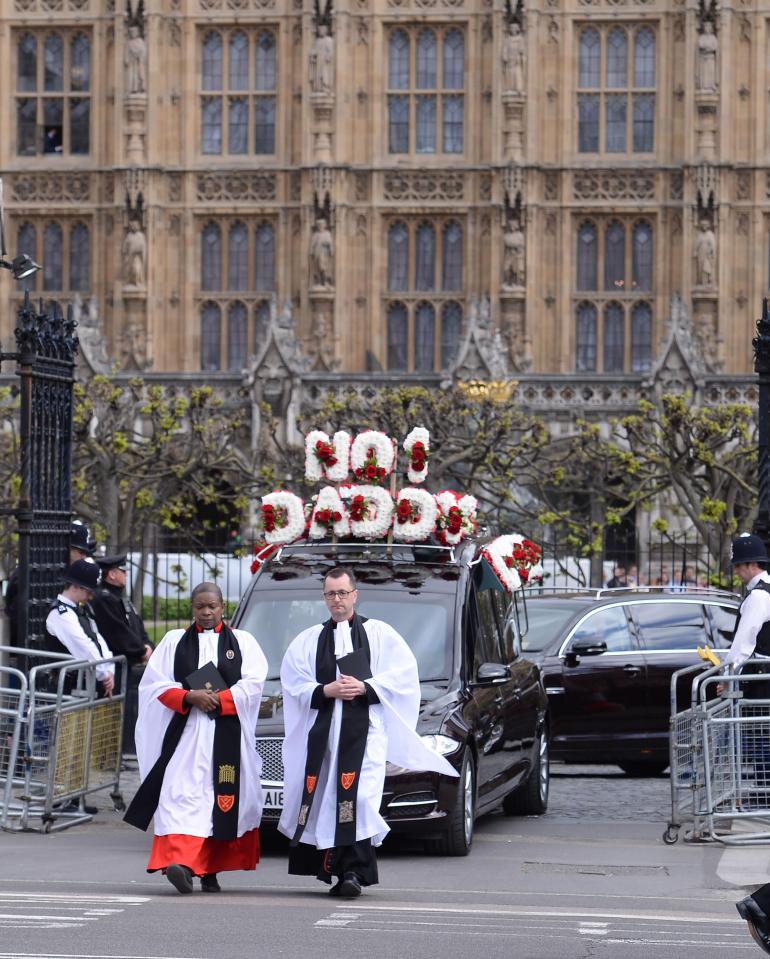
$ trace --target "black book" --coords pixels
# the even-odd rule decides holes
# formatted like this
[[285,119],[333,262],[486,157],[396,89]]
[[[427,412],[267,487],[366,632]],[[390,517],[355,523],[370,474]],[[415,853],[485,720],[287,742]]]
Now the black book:
[[357,679],[363,681],[372,677],[371,668],[364,649],[360,648],[336,660],[337,665],[341,674],[352,676]]
[[[197,690],[204,689],[212,692],[225,690],[229,687],[213,661],[209,661],[208,663],[191,673],[185,678],[185,682],[190,690]],[[212,720],[217,718],[219,712],[215,711],[207,714]]]

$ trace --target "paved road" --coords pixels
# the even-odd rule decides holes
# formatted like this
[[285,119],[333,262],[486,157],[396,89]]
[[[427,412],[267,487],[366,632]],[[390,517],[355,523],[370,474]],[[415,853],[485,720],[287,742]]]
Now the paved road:
[[487,959],[612,959],[637,956],[641,959],[693,959],[726,953],[760,955],[732,906],[744,881],[760,882],[767,873],[768,849],[730,851],[727,871],[723,850],[716,845],[664,845],[660,839],[667,816],[667,779],[631,780],[609,767],[555,767],[550,814],[540,818],[508,818],[496,813],[479,822],[473,853],[466,859],[437,858],[405,846],[383,850],[380,863],[382,885],[353,902],[331,901],[320,883],[286,875],[283,849],[270,843],[255,874],[225,874],[223,895],[179,897],[162,877],[143,872],[151,838],[121,824],[118,816],[106,809],[92,824],[48,836],[0,834],[0,959],[41,957],[232,959],[255,955],[291,959],[364,954],[368,959],[483,957]]

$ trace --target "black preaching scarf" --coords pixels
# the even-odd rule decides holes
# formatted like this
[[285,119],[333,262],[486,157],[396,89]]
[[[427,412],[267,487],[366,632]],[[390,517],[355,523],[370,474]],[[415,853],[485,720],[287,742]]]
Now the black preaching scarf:
[[[241,724],[237,715],[218,715],[215,720],[213,755],[213,772],[214,802],[212,817],[213,821],[213,838],[219,840],[232,840],[237,838],[239,801]],[[165,771],[179,743],[190,713],[174,713],[164,735],[160,756],[136,793],[123,820],[143,830],[147,829],[157,808]],[[241,652],[235,633],[223,622],[218,641],[217,668],[229,687],[240,681],[242,662]],[[186,689],[190,689],[185,678],[198,668],[199,654],[198,631],[194,623],[187,630],[177,645],[174,662],[174,678]]]
[[[337,797],[335,846],[352,845],[356,840],[356,805],[360,774],[366,747],[369,723],[369,704],[365,694],[350,700],[343,700],[337,767]],[[321,697],[315,722],[308,735],[306,765],[298,823],[290,845],[297,845],[307,823],[328,741],[335,702],[334,698]],[[324,623],[318,642],[316,656],[316,678],[320,686],[334,681],[338,675],[334,649],[334,622],[330,619]],[[367,619],[354,613],[351,623],[352,650],[363,649],[368,662],[371,657],[367,634],[363,626]]]

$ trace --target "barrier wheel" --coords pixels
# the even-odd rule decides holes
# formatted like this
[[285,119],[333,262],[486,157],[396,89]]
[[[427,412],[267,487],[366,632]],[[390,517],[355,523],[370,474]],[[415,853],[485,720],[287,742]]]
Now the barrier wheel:
[[673,845],[679,840],[679,827],[675,826],[669,825],[663,834],[662,838],[664,843],[668,845]]

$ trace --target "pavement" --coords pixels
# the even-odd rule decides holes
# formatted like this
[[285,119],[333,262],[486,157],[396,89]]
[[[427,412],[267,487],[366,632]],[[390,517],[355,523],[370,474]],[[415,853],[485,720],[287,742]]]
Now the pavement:
[[[612,766],[576,767],[554,764],[549,812],[544,817],[507,817],[495,812],[478,821],[473,851],[466,859],[429,856],[416,844],[386,842],[379,858],[381,884],[354,901],[330,900],[323,885],[311,879],[287,876],[284,843],[268,836],[256,873],[224,873],[221,896],[179,896],[162,877],[144,872],[152,836],[126,826],[106,795],[96,797],[100,810],[91,823],[51,834],[0,834],[0,959],[238,959],[255,954],[284,959],[322,959],[362,953],[369,959],[395,959],[413,955],[426,959],[617,959],[701,959],[705,954],[759,954],[733,904],[756,884],[770,880],[768,846],[726,848],[714,843],[663,844],[661,836],[669,817],[669,784],[666,776],[633,780]],[[129,762],[120,782],[127,801],[139,782],[135,764]]]

